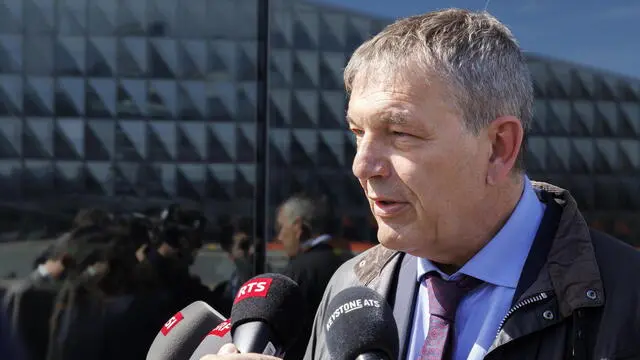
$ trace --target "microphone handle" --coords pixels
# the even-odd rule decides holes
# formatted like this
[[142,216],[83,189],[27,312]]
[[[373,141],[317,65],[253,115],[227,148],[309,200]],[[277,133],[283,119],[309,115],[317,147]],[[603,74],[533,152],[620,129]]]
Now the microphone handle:
[[385,354],[381,352],[371,352],[367,353],[361,354],[354,359],[356,360],[393,360],[390,358]]
[[282,357],[284,354],[284,350],[281,345],[277,341],[269,325],[260,321],[249,322],[233,327],[232,334],[233,343],[240,352],[241,353],[254,353],[263,354],[276,357]]

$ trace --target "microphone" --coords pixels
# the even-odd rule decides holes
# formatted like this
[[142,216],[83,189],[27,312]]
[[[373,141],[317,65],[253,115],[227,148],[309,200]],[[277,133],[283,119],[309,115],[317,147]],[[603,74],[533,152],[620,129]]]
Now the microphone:
[[202,301],[196,301],[186,307],[169,319],[160,330],[153,342],[147,354],[146,360],[181,360],[188,359],[189,357],[199,345],[203,338],[213,329],[225,321],[225,317],[219,313],[206,303]]
[[306,303],[301,291],[295,281],[281,274],[267,273],[253,278],[246,282],[239,290],[235,298],[231,313],[232,324],[231,333],[234,344],[241,353],[259,353],[282,358],[301,333]]
[[352,287],[339,292],[329,304],[327,308],[327,315],[324,320],[326,344],[332,360],[396,360],[399,349],[399,337],[396,323],[391,309],[384,298],[373,290],[366,287]]
[[192,354],[189,360],[199,360],[204,356],[217,353],[224,344],[232,343],[231,332],[230,334],[231,326],[231,320],[227,319],[212,330],[208,334]]

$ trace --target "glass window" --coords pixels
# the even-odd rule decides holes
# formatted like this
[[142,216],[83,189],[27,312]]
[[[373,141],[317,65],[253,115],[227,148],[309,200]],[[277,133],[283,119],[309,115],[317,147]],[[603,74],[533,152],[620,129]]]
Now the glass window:
[[118,14],[117,13],[118,1],[114,0],[87,0],[88,16],[88,22],[89,34],[101,36],[112,36],[116,34],[117,24],[116,19]]
[[116,85],[114,79],[89,79],[87,83],[86,102],[85,107],[87,116],[100,118],[115,117],[116,113]]
[[54,0],[32,0],[30,1],[25,1],[23,7],[24,15],[27,20],[25,23],[25,30],[27,34],[49,34],[53,32],[54,26],[55,7]]
[[89,162],[85,168],[84,180],[85,182],[84,187],[89,194],[100,195],[111,195],[112,193],[113,165],[108,162]]
[[321,51],[344,52],[345,50],[345,45],[344,41],[346,34],[346,16],[342,14],[325,12],[322,12],[320,16],[320,23],[319,27],[321,30],[319,36],[319,47]]
[[179,197],[196,200],[202,199],[204,193],[206,174],[204,165],[196,164],[182,164],[177,167],[176,186],[176,193]]
[[212,200],[227,201],[231,200],[235,198],[234,193],[235,177],[236,173],[234,165],[229,164],[211,164],[207,166],[207,176],[206,181],[205,196],[212,199]]
[[103,120],[91,120],[87,122],[85,130],[84,141],[84,155],[87,161],[104,161],[112,159],[114,155],[115,137],[115,122],[110,119],[105,119]]
[[236,131],[236,142],[235,140],[236,148],[236,161],[244,163],[253,163],[255,160],[255,153],[256,129],[255,124],[238,124]]
[[178,104],[179,118],[185,120],[198,120],[203,121],[206,117],[206,105],[207,101],[206,94],[206,86],[204,82],[196,81],[188,81],[180,83],[178,91]]
[[29,36],[24,39],[24,68],[28,75],[53,75],[54,71],[54,41],[52,37],[42,36]]
[[[238,28],[235,14],[236,12],[235,5],[239,0],[208,0],[207,3],[208,7],[207,11],[208,13],[207,18],[208,32],[211,37],[215,39],[233,39]],[[243,18],[243,25],[245,24],[245,20]]]
[[186,41],[182,41],[179,47],[179,59],[180,76],[183,78],[200,80],[204,78],[207,71],[207,42],[203,41],[188,40]]
[[100,38],[96,37],[90,39],[87,43],[86,66],[88,75],[95,77],[112,77],[115,75],[117,50],[115,38]]
[[118,34],[126,36],[143,36],[146,34],[147,24],[147,18],[146,14],[147,6],[147,1],[112,0],[113,2],[118,4],[117,14]]
[[55,124],[54,139],[54,155],[57,160],[63,159],[68,160],[81,160],[84,156],[84,123],[82,119],[58,118]]
[[[143,121],[127,120],[120,120],[115,127],[115,147],[116,159],[127,161],[140,161],[146,158],[147,154],[147,134],[146,123]],[[108,138],[104,140],[109,140]]]
[[0,158],[5,159],[13,159],[20,158],[22,150],[21,142],[22,132],[22,124],[21,119],[14,117],[0,117]]
[[22,32],[23,16],[23,8],[24,0],[5,0],[0,3],[0,33],[5,34],[18,34]]
[[117,111],[119,116],[130,117],[145,117],[147,113],[147,82],[144,80],[123,80],[118,84],[117,95]]
[[23,139],[23,156],[26,158],[43,158],[47,159],[52,157],[53,153],[53,132],[54,130],[53,119],[49,118],[30,118],[25,121],[22,141]]
[[24,103],[24,114],[31,116],[52,116],[53,114],[54,93],[53,84],[53,78],[28,77],[24,85],[24,95],[23,99]]
[[81,162],[71,161],[56,161],[54,171],[55,192],[58,194],[74,194],[83,193],[84,179],[83,181],[84,170]]
[[66,116],[70,117],[83,116],[85,113],[84,107],[86,102],[85,97],[85,87],[83,78],[58,78],[55,96],[55,112],[57,116]]
[[147,96],[149,115],[156,119],[162,119],[173,120],[176,118],[177,110],[177,86],[176,81],[160,80],[150,82],[149,88],[148,98]]
[[118,72],[120,75],[128,77],[143,78],[147,75],[148,64],[149,62],[147,41],[141,37],[128,37],[119,39],[117,50],[117,62]]
[[84,37],[65,37],[63,38],[58,38],[56,45],[57,45],[56,52],[56,73],[59,75],[73,75],[80,76],[85,73],[85,62],[86,64],[85,55],[85,41]]
[[149,65],[150,77],[157,78],[176,79],[178,72],[178,50],[176,41],[169,39],[152,39],[149,43]]
[[22,77],[17,75],[0,75],[0,116],[2,115],[19,117],[23,112],[23,84]]
[[175,15],[176,20],[175,33],[178,37],[189,38],[200,38],[205,36],[208,22],[215,21],[217,20],[207,19],[207,2],[202,0],[180,0],[177,4],[177,11]]
[[206,125],[204,122],[184,121],[177,125],[178,134],[177,143],[177,153],[178,161],[189,162],[199,162],[206,159],[207,151],[207,133]]
[[148,159],[154,161],[174,161],[176,158],[177,143],[176,142],[176,126],[174,122],[166,121],[154,121],[149,123],[147,130],[148,146]]
[[0,35],[0,73],[20,73],[22,69],[23,65],[22,37],[13,35]]
[[306,89],[314,89],[318,87],[319,81],[319,58],[317,52],[305,51],[296,51],[294,56],[293,69],[293,84],[295,88]]
[[22,180],[22,187],[24,199],[36,199],[41,200],[44,198],[50,198],[55,193],[53,187],[54,181],[54,169],[52,161],[27,160],[24,164],[24,168]]
[[316,11],[294,11],[293,16],[294,20],[293,35],[294,48],[302,50],[317,50],[319,41],[318,26],[319,26],[318,15]]
[[58,34],[65,36],[82,36],[86,34],[86,12],[87,0],[56,0],[58,21],[57,28]]
[[[20,197],[21,189],[21,184],[22,166],[20,160],[0,160],[0,184],[3,190],[0,194],[0,198],[6,200],[15,200]],[[2,214],[3,218],[1,221],[7,220],[4,213]],[[3,224],[3,230],[8,228]]]

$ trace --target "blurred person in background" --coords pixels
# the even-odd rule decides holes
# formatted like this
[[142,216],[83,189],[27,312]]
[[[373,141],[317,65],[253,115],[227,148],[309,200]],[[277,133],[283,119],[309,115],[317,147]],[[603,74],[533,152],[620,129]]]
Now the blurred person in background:
[[9,320],[7,314],[4,310],[0,309],[0,353],[3,359],[14,360],[28,360],[25,356],[25,352],[22,344],[21,339],[17,338],[12,334]]
[[8,288],[3,300],[3,308],[10,320],[11,333],[14,338],[19,339],[25,344],[28,358],[35,360],[45,359],[48,346],[48,322],[51,315],[55,298],[67,278],[77,271],[83,256],[84,247],[79,239],[84,232],[98,232],[103,231],[103,227],[93,226],[83,228],[79,228],[64,234],[55,242],[55,246],[44,263],[39,266],[30,276],[15,283]]
[[[237,230],[232,226],[223,232],[230,234],[230,240],[221,241],[222,247],[227,254],[229,260],[233,263],[234,269],[229,279],[224,281],[217,285],[214,291],[217,296],[221,298],[219,311],[225,314],[230,314],[233,301],[240,287],[247,281],[253,277],[254,261],[254,241],[251,235],[253,231],[253,222],[248,218],[243,218],[238,221]],[[265,272],[271,272],[272,268],[268,262],[265,265]]]
[[[70,230],[76,229],[76,228],[94,225],[99,226],[107,226],[113,223],[114,218],[111,213],[103,209],[93,207],[89,208],[80,209],[72,221]],[[34,268],[38,268],[42,264],[50,257],[50,253],[56,247],[55,243],[46,248],[41,254],[37,256],[34,262]],[[64,242],[64,236],[61,236],[57,239]]]
[[310,336],[313,320],[326,286],[336,270],[347,260],[352,257],[350,251],[346,251],[339,240],[332,237],[334,213],[326,200],[305,195],[294,195],[285,201],[279,206],[276,218],[277,241],[282,244],[285,252],[290,259],[289,263],[282,273],[288,276],[298,283],[307,302],[307,314],[303,320],[305,325],[299,339],[287,353],[285,359],[290,360],[297,360],[302,359]]
[[199,277],[190,273],[190,267],[194,262],[203,244],[204,231],[207,221],[202,211],[195,207],[174,204],[168,207],[161,215],[152,232],[151,244],[145,248],[143,253],[137,253],[141,269],[154,279],[158,289],[168,292],[173,299],[175,311],[178,311],[194,301],[201,300],[206,302],[215,308],[221,307],[221,300],[210,288],[203,284]]
[[138,286],[137,269],[139,263],[134,254],[138,244],[130,238],[131,229],[121,225],[117,227],[103,228],[81,228],[74,232],[78,248],[82,249],[78,258],[78,265],[65,280],[61,289],[56,296],[49,325],[47,360],[64,360],[87,359],[106,360],[139,359],[144,358],[149,346],[164,321],[175,312],[169,297],[162,293],[146,291]]

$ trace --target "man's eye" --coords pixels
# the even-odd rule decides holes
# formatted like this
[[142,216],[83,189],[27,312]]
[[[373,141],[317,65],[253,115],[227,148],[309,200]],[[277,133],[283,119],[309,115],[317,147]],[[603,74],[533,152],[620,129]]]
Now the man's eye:
[[351,131],[354,135],[359,136],[363,135],[365,133],[362,130],[358,129],[353,129],[352,127]]
[[403,137],[410,136],[409,134],[402,132],[394,131],[391,133],[395,136]]

